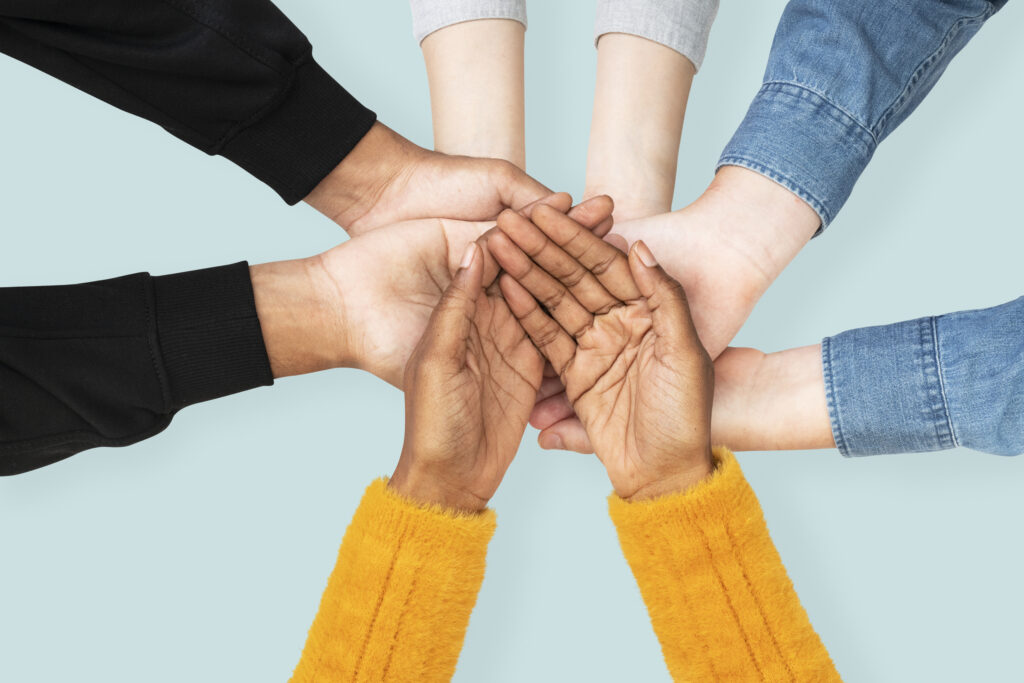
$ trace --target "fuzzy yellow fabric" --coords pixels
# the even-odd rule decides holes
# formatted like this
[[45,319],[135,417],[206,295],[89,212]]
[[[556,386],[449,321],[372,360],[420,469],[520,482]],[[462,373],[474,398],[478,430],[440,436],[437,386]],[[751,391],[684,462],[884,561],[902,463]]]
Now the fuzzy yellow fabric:
[[345,536],[292,682],[418,682],[449,681],[454,673],[470,617],[484,574],[487,547],[496,525],[495,514],[489,510],[479,514],[462,514],[413,503],[392,492],[382,478],[369,486]]
[[764,681],[821,682],[841,680],[830,657],[810,623],[770,537],[759,503],[732,453],[724,448],[715,448],[716,470],[707,480],[686,491],[650,501],[631,503],[612,495],[609,500],[609,512],[617,528],[621,546],[637,580],[670,672],[676,681]]

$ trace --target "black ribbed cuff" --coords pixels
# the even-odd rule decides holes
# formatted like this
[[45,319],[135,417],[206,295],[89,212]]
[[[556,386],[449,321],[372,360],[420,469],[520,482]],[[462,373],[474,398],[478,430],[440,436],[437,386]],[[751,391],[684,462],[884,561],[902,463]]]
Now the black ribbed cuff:
[[296,64],[293,79],[277,105],[226,143],[220,153],[275,190],[288,204],[295,204],[309,194],[344,158],[369,131],[376,119],[376,115],[356,100],[309,56]]
[[241,262],[236,264],[153,278],[157,342],[167,383],[171,410],[178,410],[188,405],[274,383],[257,315],[248,264]]

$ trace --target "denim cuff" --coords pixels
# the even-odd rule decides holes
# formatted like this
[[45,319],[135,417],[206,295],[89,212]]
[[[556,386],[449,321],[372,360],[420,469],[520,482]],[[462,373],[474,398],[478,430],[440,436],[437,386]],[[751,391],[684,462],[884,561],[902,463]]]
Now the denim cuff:
[[719,0],[679,0],[675,2],[665,2],[657,0],[599,0],[596,11],[595,32],[595,46],[602,35],[609,33],[622,33],[642,37],[675,50],[693,63],[695,70],[699,70],[706,52],[708,37],[719,6]]
[[755,97],[738,129],[723,151],[716,169],[726,165],[741,166],[759,173],[782,185],[808,203],[818,214],[821,220],[820,234],[832,221],[849,196],[857,180],[869,162],[877,146],[877,141],[872,133],[847,112],[819,93],[797,83],[772,81],[764,84]]
[[413,23],[413,33],[418,43],[422,42],[428,35],[453,24],[482,19],[508,19],[518,21],[525,27],[527,23],[526,0],[410,0]]
[[835,443],[843,456],[855,456],[943,450],[957,446],[940,370],[937,318],[927,317],[889,325],[850,330],[822,340],[822,358],[827,404]]

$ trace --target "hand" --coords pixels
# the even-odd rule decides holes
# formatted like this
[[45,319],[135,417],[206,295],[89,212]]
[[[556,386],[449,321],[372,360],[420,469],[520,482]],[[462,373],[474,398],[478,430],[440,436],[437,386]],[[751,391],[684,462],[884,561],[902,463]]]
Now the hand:
[[648,499],[683,489],[707,476],[711,472],[710,417],[714,381],[711,362],[693,326],[682,287],[662,270],[642,241],[633,247],[628,259],[623,253],[557,212],[539,206],[533,213],[534,223],[512,212],[505,212],[497,219],[500,232],[489,238],[488,247],[505,272],[499,283],[511,311],[560,376],[568,398],[605,467],[617,494],[626,499]]
[[484,260],[476,243],[470,242],[460,267],[437,306],[406,369],[406,436],[401,458],[389,485],[401,494],[418,501],[439,504],[446,508],[470,511],[482,510],[496,491],[519,446],[540,384],[544,362],[500,295],[485,293],[483,285]]
[[511,163],[503,160],[453,156],[427,150],[417,146],[378,122],[338,166],[304,200],[356,236],[393,223],[417,219],[440,218],[473,221],[493,220],[504,208],[520,209],[552,193]]
[[[719,170],[711,184],[698,200],[678,211],[618,224],[609,238],[617,237],[629,244],[641,239],[656,253],[667,272],[683,284],[699,338],[713,359],[717,357],[729,344],[767,288],[806,243],[820,224],[817,214],[793,193],[756,172],[728,165]],[[572,413],[570,404],[553,380],[546,380],[539,396],[545,397],[531,416],[531,424],[542,431],[540,445],[546,448],[561,448],[588,453],[593,451],[583,427]]]
[[[467,245],[493,226],[493,222],[469,222],[435,219],[399,223],[352,239],[324,253],[307,259],[263,264],[251,268],[257,311],[274,377],[281,377],[339,367],[356,367],[372,373],[400,388],[406,363],[423,331],[433,310],[449,282]],[[606,198],[595,198],[573,208],[569,214],[601,236],[611,229],[611,202]],[[541,200],[558,211],[568,210],[572,199],[563,192]],[[494,279],[498,267],[485,251],[485,282]],[[523,211],[528,215],[534,207],[528,205]]]

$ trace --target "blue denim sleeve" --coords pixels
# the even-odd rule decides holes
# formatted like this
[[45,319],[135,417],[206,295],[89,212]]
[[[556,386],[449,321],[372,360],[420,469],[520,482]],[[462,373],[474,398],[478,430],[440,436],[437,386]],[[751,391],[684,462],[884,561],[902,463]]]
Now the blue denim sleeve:
[[822,355],[827,403],[835,442],[844,456],[943,450],[960,446],[992,454],[1013,455],[1024,453],[1024,296],[1000,306],[847,331],[822,341]]
[[767,176],[801,197],[820,215],[823,230],[834,219],[880,142],[919,105],[953,58],[1006,0],[791,0],[784,11],[773,42],[763,83],[738,130],[724,150],[718,164],[742,166]]

